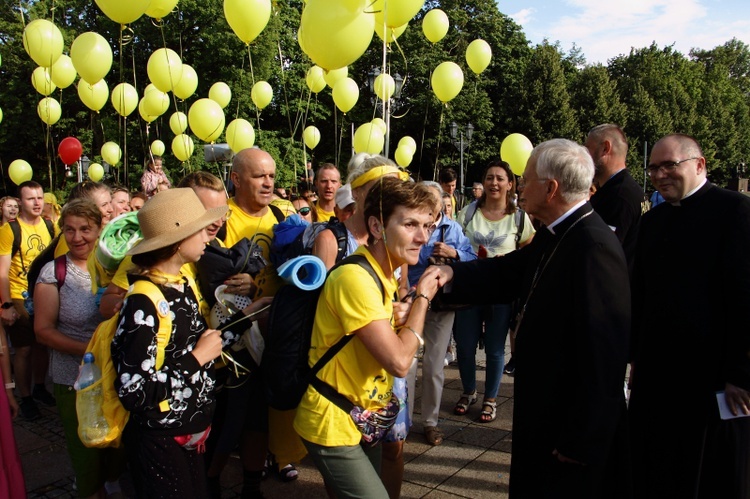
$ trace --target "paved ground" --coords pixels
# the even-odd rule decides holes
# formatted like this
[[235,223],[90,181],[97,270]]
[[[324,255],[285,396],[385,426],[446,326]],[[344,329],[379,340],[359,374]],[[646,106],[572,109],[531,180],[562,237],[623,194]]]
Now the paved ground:
[[[403,498],[425,498],[464,497],[473,499],[507,497],[511,441],[513,394],[513,378],[504,374],[498,399],[498,418],[491,424],[476,423],[481,409],[480,404],[471,405],[469,415],[462,417],[453,415],[452,408],[462,392],[457,366],[448,366],[446,370],[440,425],[446,436],[442,445],[433,447],[424,442],[420,413],[421,382],[417,382],[414,424],[405,446],[405,472],[402,494]],[[65,448],[63,432],[55,409],[41,408],[43,417],[31,423],[18,419],[14,425],[17,442],[22,458],[30,498],[62,498],[77,497],[73,487],[73,474]],[[299,466],[300,476],[296,482],[284,483],[272,476],[263,482],[262,490],[267,498],[326,498],[321,477],[307,457]],[[242,480],[241,467],[237,459],[232,459],[221,479],[225,498],[239,497]],[[483,351],[478,357],[478,391],[484,390]],[[130,490],[126,476],[123,481],[125,491]]]

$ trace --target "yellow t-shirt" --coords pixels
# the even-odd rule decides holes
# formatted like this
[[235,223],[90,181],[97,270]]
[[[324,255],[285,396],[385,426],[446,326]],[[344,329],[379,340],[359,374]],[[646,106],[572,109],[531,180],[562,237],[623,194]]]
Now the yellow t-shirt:
[[[372,278],[365,269],[356,265],[347,265],[334,270],[326,281],[317,306],[308,364],[312,367],[322,355],[345,335],[350,334],[376,320],[392,320],[393,309],[391,299],[397,287],[396,279],[386,279],[378,265],[365,247],[361,247],[354,253],[365,255],[384,285],[385,298]],[[370,410],[384,407],[392,396],[393,378],[371,354],[360,340],[355,337],[322,368],[318,375],[354,404]],[[303,439],[324,446],[351,446],[359,443],[361,435],[348,414],[309,386],[297,409],[294,428]]]
[[266,296],[273,296],[283,283],[277,273],[274,265],[270,263],[270,249],[273,236],[273,227],[279,222],[270,207],[263,216],[257,217],[249,215],[238,206],[233,197],[227,202],[233,213],[226,223],[226,236],[224,240],[225,245],[230,248],[243,238],[247,238],[259,245],[268,264],[258,275],[255,280],[258,290],[254,298]]
[[329,219],[335,216],[335,212],[331,211],[326,211],[321,208],[319,204],[320,203],[315,203],[315,209],[317,213],[318,217],[318,222],[325,222],[329,221]]
[[69,249],[67,242],[64,237],[59,237],[57,245],[55,249],[54,256],[56,258],[60,256],[68,253]]
[[[51,242],[52,238],[44,221],[40,218],[35,225],[28,225],[19,218],[18,221],[21,232],[20,250],[12,256],[9,275],[10,293],[12,299],[23,299],[22,293],[28,290],[27,272],[32,262],[46,247]],[[7,223],[0,228],[0,255],[11,255],[14,237],[11,224]]]

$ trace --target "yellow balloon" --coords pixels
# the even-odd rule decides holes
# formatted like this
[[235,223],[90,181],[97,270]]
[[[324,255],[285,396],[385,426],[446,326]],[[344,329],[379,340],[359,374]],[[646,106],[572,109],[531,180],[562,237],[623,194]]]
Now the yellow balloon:
[[464,77],[463,72],[459,66],[453,62],[442,62],[434,71],[431,80],[432,90],[441,102],[446,103],[456,97],[461,90],[464,82]]
[[529,139],[520,133],[512,133],[502,141],[500,149],[501,159],[509,164],[514,174],[519,176],[523,175],[528,160],[533,149],[533,145]]
[[300,44],[316,65],[329,70],[348,66],[360,57],[368,47],[373,37],[375,20],[369,8],[370,0],[309,0],[301,16],[300,29]]
[[147,94],[152,91],[159,91],[153,83],[150,83],[145,87],[143,95],[145,96]]
[[150,17],[158,20],[163,18],[174,10],[179,0],[151,0],[151,1],[148,7],[145,11],[145,14]]
[[91,163],[88,167],[88,173],[87,171],[88,176],[91,180],[95,182],[99,182],[103,178],[104,174],[104,170],[101,164],[97,163]]
[[104,78],[111,68],[113,59],[112,50],[107,41],[100,34],[93,32],[87,32],[78,36],[73,42],[71,46],[70,54],[74,67],[82,79],[91,82],[96,82]]
[[395,82],[393,78],[390,74],[385,73],[381,73],[375,78],[374,85],[376,95],[382,100],[385,101],[390,99],[395,91]]
[[376,126],[370,123],[365,123],[358,128],[355,132],[353,143],[355,153],[362,153],[377,154],[382,151],[384,144],[384,135],[378,126]]
[[470,43],[466,50],[465,57],[468,65],[475,74],[479,74],[487,68],[491,60],[492,54],[491,48],[487,42],[481,39],[476,39]]
[[43,19],[37,19],[29,23],[24,30],[22,37],[24,49],[34,62],[43,67],[50,67],[55,63],[62,53],[64,43],[62,34],[58,27],[50,21]]
[[375,0],[369,11],[375,13],[375,16],[384,16],[387,27],[396,27],[401,26],[409,22],[421,9],[426,0]]
[[213,84],[209,90],[209,98],[213,100],[219,104],[222,109],[226,107],[229,103],[231,99],[232,95],[231,89],[226,83],[222,82],[217,82]]
[[308,71],[306,75],[306,83],[309,89],[314,93],[318,93],[324,89],[326,85],[324,74],[324,70],[317,65],[313,65]]
[[321,135],[319,130],[317,127],[310,125],[304,129],[303,134],[303,139],[306,146],[310,149],[314,149],[318,144],[320,140]]
[[112,90],[111,97],[111,101],[114,108],[120,115],[126,117],[132,113],[138,105],[138,95],[135,87],[127,83],[120,83]]
[[31,80],[33,88],[43,96],[48,96],[58,87],[52,82],[49,71],[49,68],[37,67],[32,73]]
[[155,140],[151,143],[150,148],[150,150],[153,156],[161,156],[164,154],[165,150],[165,144],[160,140]]
[[271,13],[271,0],[224,0],[224,12],[226,20],[239,39],[248,44],[254,40],[263,30],[269,21]]
[[37,111],[38,115],[43,122],[48,125],[53,125],[58,122],[61,116],[61,107],[57,100],[51,97],[45,97],[47,98],[41,99],[37,107]]
[[198,83],[198,77],[196,72],[192,66],[183,63],[182,77],[173,90],[174,95],[180,99],[184,100],[192,96],[196,91]]
[[399,166],[404,167],[408,166],[412,161],[414,152],[410,149],[402,147],[398,147],[395,152],[394,157],[396,162]]
[[408,26],[408,23],[398,27],[392,28],[387,26],[376,16],[375,21],[376,19],[374,30],[380,39],[384,41],[389,44],[398,38],[404,33]]
[[30,165],[27,161],[21,159],[17,159],[10,163],[8,170],[9,175],[11,179],[16,185],[20,185],[22,183],[26,181],[31,180],[32,176],[32,169]]
[[149,115],[158,117],[165,113],[169,107],[170,101],[169,95],[167,93],[155,90],[145,94],[142,99],[144,112]]
[[81,101],[90,109],[97,112],[103,108],[109,97],[109,90],[107,84],[104,80],[100,80],[92,85],[83,79],[78,81],[78,94]]
[[244,119],[238,118],[229,123],[226,128],[226,139],[228,144],[233,152],[237,153],[242,150],[253,147],[255,140],[255,134],[254,129],[250,123]]
[[412,155],[416,152],[417,148],[417,144],[415,140],[410,136],[404,136],[399,140],[398,144],[398,148],[408,149],[412,151]]
[[1,108],[0,110],[0,122],[1,124],[3,117],[3,113]]
[[431,9],[424,17],[422,23],[423,32],[426,38],[432,43],[436,43],[443,39],[449,30],[450,24],[449,19],[446,13],[440,9]]
[[77,73],[71,59],[68,55],[62,54],[54,64],[50,67],[50,74],[52,81],[57,87],[62,89],[66,88],[72,84],[77,76]]
[[191,130],[197,137],[206,142],[212,142],[220,136],[224,129],[225,123],[225,115],[219,104],[212,100],[207,98],[203,98],[192,104],[188,113],[188,122]]
[[135,21],[143,15],[152,0],[95,0],[96,3],[106,16],[117,23],[122,24],[129,24]]
[[172,142],[172,153],[181,161],[187,161],[192,155],[194,151],[194,143],[191,137],[185,134],[180,134],[175,136]]
[[351,78],[347,77],[336,82],[332,92],[333,99],[338,109],[345,113],[352,109],[357,102],[359,97],[359,88],[356,82]]
[[183,64],[178,54],[173,50],[166,48],[161,48],[154,51],[149,58],[147,65],[147,73],[151,82],[160,90],[164,92],[172,91],[179,82],[182,76],[183,70]]
[[251,92],[251,98],[256,107],[261,110],[268,106],[272,100],[273,96],[273,90],[270,84],[265,81],[258,81],[253,86]]
[[116,142],[110,141],[103,144],[100,151],[102,156],[103,160],[115,167],[119,162],[122,156],[122,152],[120,147]]
[[383,119],[378,117],[374,118],[371,122],[372,124],[378,126],[381,130],[384,135],[387,131],[387,125]]
[[348,67],[345,66],[341,68],[332,70],[324,71],[324,79],[326,83],[330,88],[334,87],[336,82],[348,76]]
[[173,113],[170,118],[169,123],[170,128],[175,135],[183,134],[188,126],[188,118],[186,114],[178,111]]
[[141,99],[140,103],[139,101],[138,107],[139,113],[142,119],[148,123],[152,122],[158,118],[158,116],[154,116],[150,115],[144,110],[143,99]]

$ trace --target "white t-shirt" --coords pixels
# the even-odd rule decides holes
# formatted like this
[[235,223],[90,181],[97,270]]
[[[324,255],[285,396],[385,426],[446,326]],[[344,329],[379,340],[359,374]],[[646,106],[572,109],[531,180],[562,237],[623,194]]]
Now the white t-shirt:
[[[488,220],[482,213],[481,208],[477,208],[473,216],[466,226],[464,222],[469,205],[458,214],[457,220],[464,228],[466,236],[468,237],[475,252],[479,253],[479,245],[483,246],[487,251],[488,258],[509,253],[516,249],[516,236],[518,229],[516,222],[516,214],[505,215],[501,220],[494,221]],[[535,232],[528,215],[524,212],[523,231],[520,238],[521,243],[526,242]]]

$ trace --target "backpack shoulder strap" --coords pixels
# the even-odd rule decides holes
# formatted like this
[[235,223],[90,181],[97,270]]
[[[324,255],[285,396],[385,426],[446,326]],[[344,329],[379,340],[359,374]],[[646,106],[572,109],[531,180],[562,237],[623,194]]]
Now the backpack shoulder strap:
[[516,235],[515,237],[516,249],[519,249],[520,245],[520,240],[523,234],[525,222],[525,212],[521,208],[517,208],[514,216],[517,229]]
[[272,204],[268,205],[268,206],[271,211],[272,212],[279,223],[284,221],[286,217],[285,216],[282,210],[278,207]]
[[13,241],[12,245],[11,258],[19,251],[21,244],[21,230],[19,222],[16,220],[12,220],[8,222],[11,228],[13,235]]
[[464,233],[467,227],[475,215],[478,208],[478,202],[475,200],[469,204],[464,218],[463,225]]
[[172,322],[168,304],[163,294],[157,285],[147,279],[139,279],[133,283],[132,288],[128,295],[139,294],[146,295],[153,303],[159,316],[159,328],[157,334],[157,343],[156,362],[155,366],[158,371],[164,364],[165,349],[171,337],[172,331]]
[[338,250],[336,262],[341,261],[346,255],[347,244],[348,240],[348,236],[346,227],[341,221],[340,223],[337,219],[333,222],[329,221],[327,228],[330,229],[336,238]]
[[54,240],[56,236],[55,231],[54,224],[51,220],[44,218],[43,219],[43,220],[52,240]]
[[67,272],[67,256],[64,254],[54,259],[54,271],[58,290],[60,290],[64,284]]

